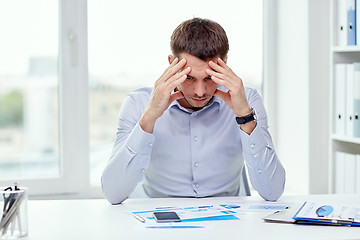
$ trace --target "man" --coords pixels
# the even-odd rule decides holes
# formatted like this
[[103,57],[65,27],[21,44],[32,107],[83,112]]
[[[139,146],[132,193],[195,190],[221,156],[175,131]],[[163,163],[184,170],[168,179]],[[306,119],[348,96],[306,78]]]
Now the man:
[[119,115],[117,136],[111,158],[102,175],[102,186],[105,197],[113,204],[121,203],[131,194],[137,184],[142,181],[145,192],[151,197],[196,197],[219,196],[235,196],[239,194],[241,171],[245,161],[253,188],[266,200],[277,200],[284,190],[285,172],[275,152],[268,129],[267,116],[261,98],[255,89],[244,88],[242,80],[226,65],[229,46],[226,34],[220,25],[210,20],[195,18],[181,23],[174,31],[171,38],[172,55],[168,56],[169,66],[155,84],[153,89],[143,88],[130,93],[125,100]]

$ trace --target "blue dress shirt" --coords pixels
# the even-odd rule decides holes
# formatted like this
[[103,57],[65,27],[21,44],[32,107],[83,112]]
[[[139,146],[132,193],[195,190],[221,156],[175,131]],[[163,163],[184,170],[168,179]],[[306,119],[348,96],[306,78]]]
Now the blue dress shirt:
[[111,157],[102,175],[102,189],[107,200],[114,204],[121,203],[130,195],[138,183],[142,180],[145,192],[151,197],[196,197],[219,196],[235,196],[239,194],[241,171],[245,161],[252,186],[265,200],[276,200],[283,194],[285,179],[285,171],[275,152],[271,137],[268,131],[267,115],[260,96],[255,89],[245,88],[247,99],[250,106],[254,108],[258,116],[257,125],[253,132],[249,135],[242,131],[236,122],[234,113],[221,98],[214,97],[210,104],[197,112],[183,107],[175,100],[156,122],[152,134],[143,131],[138,122],[149,101],[152,88],[142,88],[131,93],[126,97],[119,115],[117,130],[117,136]]

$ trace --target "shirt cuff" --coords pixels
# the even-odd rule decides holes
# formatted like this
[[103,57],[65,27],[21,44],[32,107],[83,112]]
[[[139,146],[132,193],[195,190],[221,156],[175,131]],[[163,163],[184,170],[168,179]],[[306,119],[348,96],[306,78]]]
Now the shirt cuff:
[[127,139],[126,144],[126,145],[131,151],[144,155],[150,155],[153,147],[153,143],[155,139],[155,135],[146,132],[140,127],[139,123],[137,123]]
[[267,146],[267,142],[264,135],[263,134],[259,125],[257,125],[250,135],[249,135],[240,129],[241,139],[243,147],[243,150],[251,154],[255,154],[260,152],[261,151]]

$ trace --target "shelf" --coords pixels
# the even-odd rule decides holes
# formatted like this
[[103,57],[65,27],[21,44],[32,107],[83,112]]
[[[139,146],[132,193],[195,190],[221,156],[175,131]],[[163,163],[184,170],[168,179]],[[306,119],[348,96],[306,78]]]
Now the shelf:
[[360,138],[355,137],[341,136],[343,135],[332,134],[331,136],[332,140],[343,142],[345,143],[360,144]]
[[332,52],[337,53],[350,53],[355,52],[353,53],[360,52],[360,46],[358,45],[356,46],[341,46],[343,47],[336,46],[331,48]]

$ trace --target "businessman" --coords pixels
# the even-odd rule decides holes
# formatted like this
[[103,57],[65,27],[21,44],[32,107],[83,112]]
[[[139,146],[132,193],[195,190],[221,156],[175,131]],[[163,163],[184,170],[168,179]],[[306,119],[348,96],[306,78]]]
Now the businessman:
[[[130,195],[138,183],[142,181],[145,193],[150,197],[184,197],[235,196],[239,194],[241,171],[245,163],[247,167],[252,186],[265,200],[276,201],[283,193],[285,181],[285,171],[275,152],[268,128],[267,116],[261,98],[255,89],[244,87],[243,80],[239,77],[227,66],[228,40],[224,29],[217,23],[208,19],[193,18],[182,23],[174,30],[170,42],[172,54],[168,56],[169,66],[155,83],[153,88],[141,88],[129,94],[125,100],[119,114],[117,129],[117,136],[111,157],[102,175],[102,189],[107,200],[113,204],[121,203]],[[149,64],[149,60],[142,64]]]

